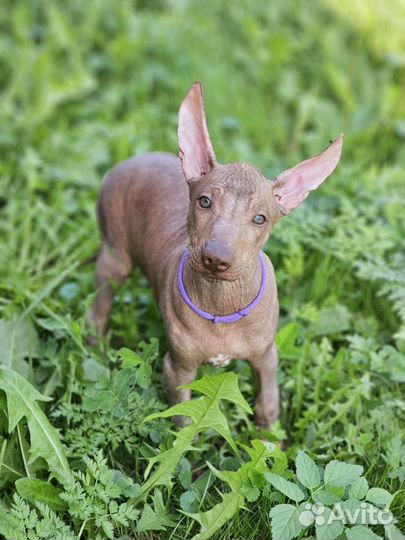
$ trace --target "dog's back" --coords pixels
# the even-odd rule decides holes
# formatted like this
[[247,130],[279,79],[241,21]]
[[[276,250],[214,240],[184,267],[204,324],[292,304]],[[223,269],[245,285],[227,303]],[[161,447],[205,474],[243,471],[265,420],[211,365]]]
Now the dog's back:
[[100,195],[98,205],[98,215],[102,240],[111,249],[125,259],[130,258],[133,266],[138,265],[148,278],[156,294],[158,293],[160,276],[169,256],[173,249],[184,246],[186,242],[186,226],[188,203],[188,190],[181,167],[179,158],[169,153],[159,152],[134,157],[118,164],[107,174]]

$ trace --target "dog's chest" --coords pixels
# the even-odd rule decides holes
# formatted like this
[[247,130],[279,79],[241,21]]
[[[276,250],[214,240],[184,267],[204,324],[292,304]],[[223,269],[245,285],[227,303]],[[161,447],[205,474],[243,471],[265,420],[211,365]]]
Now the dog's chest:
[[[175,325],[172,320],[166,326],[168,338],[174,355],[182,358],[185,362],[196,365],[206,363],[214,367],[224,367],[229,365],[232,360],[250,360],[254,357],[258,357],[273,342],[275,331],[275,325],[272,320],[265,316],[260,320],[253,318],[247,318],[234,324],[227,325],[223,324],[217,326],[191,313],[187,313],[181,321],[177,319]],[[184,325],[183,320],[188,321]]]
[[211,366],[216,367],[222,367],[226,366],[230,363],[232,359],[231,355],[221,353],[216,355],[209,358],[208,357],[208,362]]

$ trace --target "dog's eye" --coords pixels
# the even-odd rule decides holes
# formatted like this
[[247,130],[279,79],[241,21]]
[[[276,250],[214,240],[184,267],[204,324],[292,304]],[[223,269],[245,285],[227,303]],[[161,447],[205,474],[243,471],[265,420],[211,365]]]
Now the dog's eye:
[[211,206],[211,200],[206,196],[201,196],[199,199],[199,203],[202,208],[210,208]]
[[265,223],[266,219],[264,215],[257,215],[253,218],[253,222],[256,224],[261,225]]

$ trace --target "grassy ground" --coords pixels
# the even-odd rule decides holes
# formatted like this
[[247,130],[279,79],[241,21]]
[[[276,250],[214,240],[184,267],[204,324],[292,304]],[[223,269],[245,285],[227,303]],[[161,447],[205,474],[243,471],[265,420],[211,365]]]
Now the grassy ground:
[[[204,82],[209,128],[220,161],[249,160],[261,168],[269,178],[300,160],[319,152],[338,133],[345,132],[344,156],[338,170],[303,207],[278,225],[266,248],[276,269],[281,307],[279,337],[282,417],[272,436],[274,440],[286,439],[291,460],[300,448],[309,452],[321,467],[333,458],[362,465],[369,484],[396,494],[390,507],[398,517],[403,513],[405,461],[403,384],[405,380],[404,364],[403,147],[405,132],[401,16],[400,2],[366,2],[299,1],[211,2],[106,2],[102,0],[60,2],[36,1],[3,2],[0,18],[0,108],[1,236],[0,363],[20,374],[51,400],[43,406],[48,418],[60,433],[71,467],[83,468],[82,457],[103,450],[109,464],[141,484],[146,458],[170,444],[169,421],[141,426],[143,415],[166,407],[159,359],[155,361],[151,384],[138,385],[126,405],[126,415],[114,414],[111,402],[93,402],[101,391],[107,391],[118,365],[116,351],[123,346],[139,351],[139,341],[158,337],[163,354],[165,345],[160,317],[144,278],[136,273],[125,288],[117,293],[109,339],[100,352],[87,349],[83,319],[94,294],[94,263],[85,262],[99,249],[94,207],[103,174],[117,161],[148,150],[177,151],[176,129],[178,105],[188,88],[197,78]],[[164,533],[143,533],[121,524],[114,534],[188,538],[198,530],[193,520],[178,511],[187,507],[180,498],[193,479],[206,470],[205,460],[222,469],[238,466],[226,443],[209,431],[200,436],[199,451],[189,452],[176,473],[171,494],[162,489],[165,504],[170,505],[172,520]],[[9,434],[5,398],[0,390],[0,496],[6,509],[11,505],[17,479],[27,476],[46,480],[51,469],[39,459],[30,464],[23,458],[33,439],[22,423],[18,433]],[[221,528],[215,538],[269,538],[270,532],[269,510],[277,499],[263,495]],[[235,440],[246,445],[257,434],[250,418],[227,406],[226,412]],[[249,404],[254,404],[249,368],[240,361],[229,368],[240,374],[240,387]],[[218,484],[204,490],[201,507],[207,510],[219,501]],[[110,536],[101,526],[89,529],[83,524],[82,538]],[[70,526],[76,520],[61,513]]]

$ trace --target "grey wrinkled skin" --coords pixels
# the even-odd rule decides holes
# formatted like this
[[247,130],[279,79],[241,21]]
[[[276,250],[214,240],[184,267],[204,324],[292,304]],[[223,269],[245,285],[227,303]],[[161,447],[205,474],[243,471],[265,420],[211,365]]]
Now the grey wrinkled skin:
[[[164,358],[164,370],[169,400],[172,404],[190,398],[190,391],[177,387],[193,381],[201,364],[226,365],[230,359],[247,359],[251,364],[257,385],[256,418],[257,424],[268,429],[279,416],[279,396],[276,374],[278,359],[275,341],[279,310],[274,270],[269,257],[265,257],[268,279],[265,293],[260,303],[248,316],[229,324],[215,324],[194,313],[181,297],[178,286],[178,269],[183,252],[187,246],[191,252],[184,269],[184,283],[191,300],[204,311],[219,315],[228,315],[246,307],[257,296],[262,278],[259,255],[274,225],[287,212],[283,206],[283,191],[280,195],[273,190],[281,182],[270,182],[252,165],[242,162],[222,165],[216,162],[206,126],[201,86],[196,82],[183,102],[179,120],[180,158],[167,153],[152,153],[132,158],[117,165],[107,175],[98,200],[98,214],[101,237],[101,244],[96,273],[98,293],[88,318],[99,336],[106,335],[114,294],[112,282],[122,284],[137,265],[147,277],[160,308],[170,348]],[[225,271],[213,271],[203,263],[206,254],[226,259],[228,266]],[[209,197],[212,203],[211,208],[203,208],[199,202],[201,196]],[[255,224],[252,220],[258,214],[267,218],[263,225]],[[184,117],[185,106],[190,117]]]

